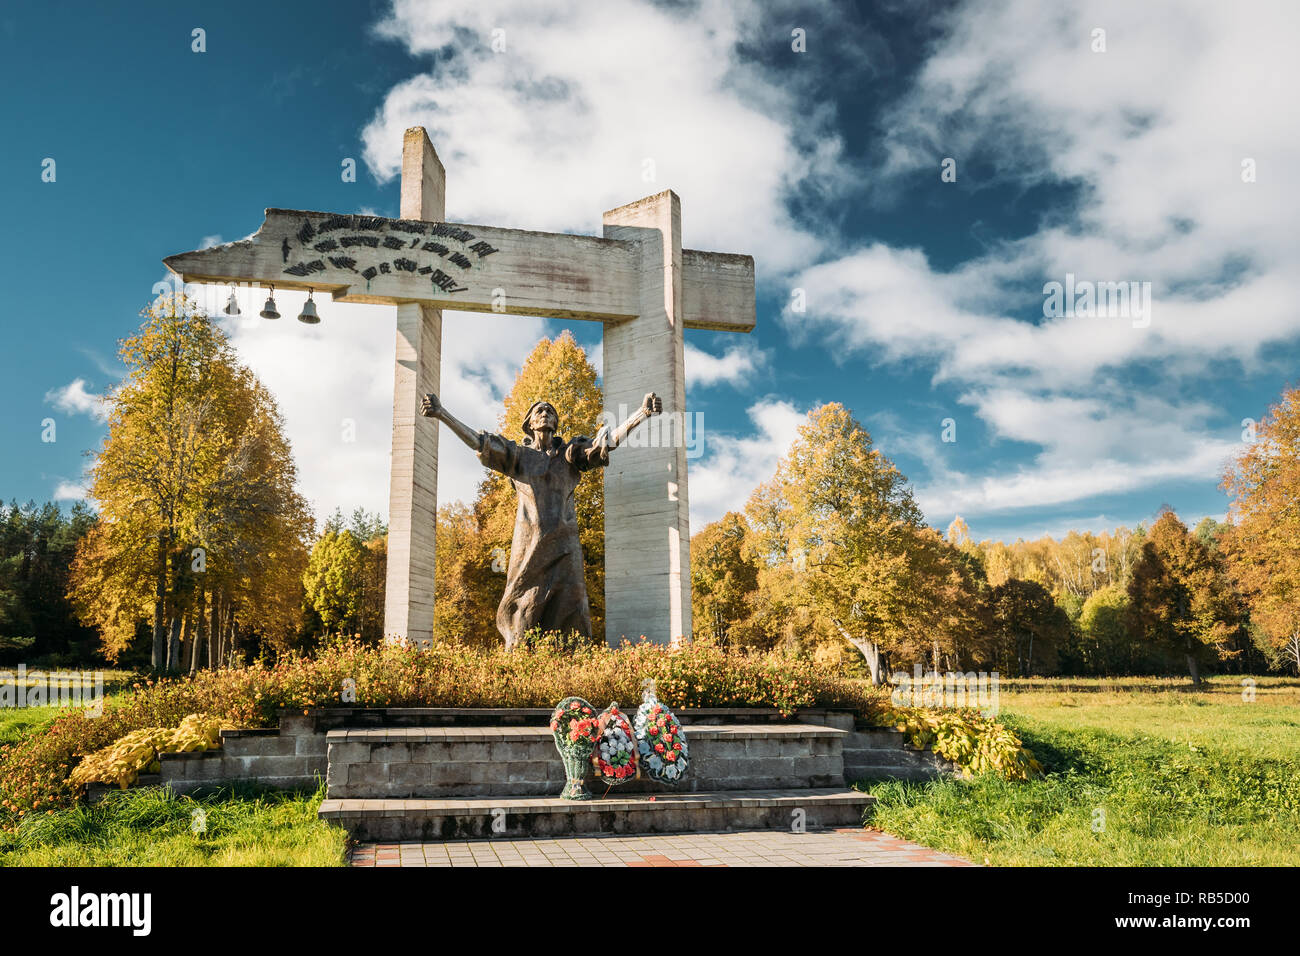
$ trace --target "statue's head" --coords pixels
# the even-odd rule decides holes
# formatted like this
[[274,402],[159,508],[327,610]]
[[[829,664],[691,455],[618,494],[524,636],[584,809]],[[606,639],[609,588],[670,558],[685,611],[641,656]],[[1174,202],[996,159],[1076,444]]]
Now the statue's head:
[[554,435],[558,430],[559,421],[557,412],[553,405],[545,401],[537,401],[529,408],[524,417],[522,429],[529,438],[533,439],[535,431],[547,430]]

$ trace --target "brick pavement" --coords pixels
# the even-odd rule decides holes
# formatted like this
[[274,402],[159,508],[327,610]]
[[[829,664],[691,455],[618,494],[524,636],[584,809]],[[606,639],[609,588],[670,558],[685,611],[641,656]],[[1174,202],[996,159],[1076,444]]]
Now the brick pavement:
[[639,835],[606,834],[555,838],[481,840],[426,843],[369,843],[357,845],[350,854],[350,865],[363,867],[416,866],[640,866],[973,866],[969,861],[914,844],[877,830],[848,828],[797,833],[781,830]]

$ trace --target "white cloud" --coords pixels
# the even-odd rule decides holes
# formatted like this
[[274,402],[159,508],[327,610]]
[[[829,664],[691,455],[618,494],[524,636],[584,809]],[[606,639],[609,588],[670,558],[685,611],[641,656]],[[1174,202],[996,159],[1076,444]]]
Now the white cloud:
[[719,357],[687,342],[685,346],[685,361],[688,387],[727,384],[735,386],[744,386],[755,373],[766,365],[767,354],[747,343],[729,348]]
[[[1230,445],[1210,429],[1217,409],[1177,397],[1214,359],[1233,358],[1249,370],[1268,361],[1268,347],[1297,335],[1296,221],[1300,192],[1290,176],[1300,149],[1289,115],[1297,68],[1288,49],[1290,6],[1086,2],[1064,10],[1023,0],[969,4],[951,10],[917,83],[880,126],[888,132],[885,169],[850,171],[827,114],[806,92],[740,61],[736,46],[759,36],[762,9],[746,0],[655,6],[635,0],[537,5],[517,0],[450,7],[399,0],[378,30],[418,55],[438,54],[435,68],[396,85],[363,132],[365,161],[382,181],[397,174],[403,129],[426,125],[448,171],[449,218],[527,228],[599,233],[600,211],[671,186],[683,199],[683,242],[690,247],[754,253],[766,280],[794,272],[810,298],[799,324],[838,360],[922,363],[957,392],[994,439],[1032,443],[1038,455],[1015,469],[967,474],[944,467],[944,451],[928,438],[912,443],[931,473],[917,493],[930,515],[1000,513],[1216,475]],[[282,402],[306,489],[320,512],[359,505],[386,512],[393,341],[391,308],[323,305],[316,331],[283,320],[273,332],[238,332],[237,345]],[[938,272],[920,251],[874,244],[812,266],[836,246],[824,227],[803,226],[790,217],[785,200],[795,187],[842,193],[851,181],[874,182],[881,201],[905,174],[950,155],[958,157],[961,177],[972,176],[974,156],[994,162],[999,182],[1075,186],[1082,198],[1077,209],[950,272]],[[446,314],[442,390],[449,407],[476,427],[490,427],[513,372],[546,326],[513,318]],[[707,458],[691,470],[692,517],[697,526],[742,503],[786,450],[803,415],[786,401],[764,401],[750,408],[754,434],[709,437]],[[1086,279],[1151,281],[1156,296],[1149,329],[1122,320],[1022,318],[1042,305],[1037,289],[1069,272]],[[718,356],[688,345],[691,384],[744,384],[764,355],[733,347]],[[441,442],[440,500],[471,497],[481,469],[445,430]],[[1124,387],[1124,372],[1137,361],[1156,369],[1145,393]],[[1240,161],[1249,155],[1259,163],[1259,183],[1240,182]],[[1108,52],[1089,52],[1090,30],[1107,26]],[[356,418],[357,444],[340,443],[340,421]],[[492,52],[492,30],[504,29],[505,53]]]
[[84,414],[101,423],[107,422],[111,409],[111,403],[103,396],[91,392],[86,381],[79,377],[63,387],[48,391],[45,396],[45,401],[66,414]]
[[984,515],[1012,510],[1067,504],[1096,496],[1125,493],[1157,485],[1217,476],[1224,461],[1236,446],[1226,442],[1198,441],[1185,451],[1168,456],[1136,462],[1112,458],[1095,460],[1081,464],[1057,465],[1040,460],[1010,473],[1002,472],[984,476],[958,476],[937,486],[927,485],[917,488],[916,497],[924,512],[937,524],[944,515]]
[[[425,125],[448,172],[448,215],[451,219],[549,231],[599,232],[602,211],[671,187],[681,198],[685,247],[754,254],[761,264],[760,278],[769,281],[815,260],[823,251],[823,238],[790,217],[785,200],[797,188],[823,193],[845,183],[840,141],[829,111],[800,97],[793,84],[740,59],[739,44],[769,35],[760,21],[779,13],[749,0],[707,0],[669,8],[635,0],[614,0],[596,5],[570,0],[543,6],[517,0],[454,6],[399,0],[376,31],[421,55],[438,54],[436,69],[397,84],[363,132],[365,162],[382,182],[398,174],[403,131]],[[803,415],[784,402],[765,402],[750,409],[758,432],[750,437],[707,436],[707,461],[692,468],[690,495],[693,520],[707,521],[740,504],[755,484],[769,477]],[[687,371],[690,386],[741,385],[765,364],[766,354],[748,345],[732,347],[719,356],[688,344]],[[493,30],[504,30],[505,52],[493,52]],[[494,342],[517,328],[510,319]],[[600,368],[601,350],[595,348],[590,358]]]
[[[450,5],[398,0],[377,32],[400,41],[414,54],[439,54],[436,72],[417,75],[395,87],[363,134],[365,162],[382,181],[398,173],[403,130],[425,125],[447,169],[449,218],[548,231],[599,232],[602,211],[672,187],[681,198],[685,246],[760,255],[767,274],[810,261],[821,249],[820,241],[790,218],[784,201],[789,189],[808,181],[822,186],[837,179],[840,141],[826,123],[813,124],[792,91],[739,61],[736,45],[758,27],[761,10],[756,3],[712,0],[670,8],[633,0],[536,4],[526,0]],[[505,52],[493,52],[493,30],[504,30]]]
[[[258,319],[261,291],[250,290],[240,318],[220,317],[242,362],[250,367],[276,396],[299,469],[300,488],[320,520],[339,507],[346,513],[359,506],[387,516],[388,507],[395,342],[395,307],[333,303],[326,297],[316,300],[322,324],[307,327],[294,320],[306,295],[280,289],[276,295],[281,321]],[[526,355],[546,331],[543,320],[472,313],[444,312],[440,397],[454,414],[473,427],[495,429],[500,405]],[[444,426],[439,435],[438,501],[472,500],[484,472],[474,455]]]
[[[996,182],[1029,186],[1037,183],[1078,188],[1080,201],[1063,221],[1060,210],[1029,236],[997,245],[950,272],[938,272],[920,251],[875,244],[807,269],[794,281],[808,289],[808,314],[797,317],[805,335],[829,335],[833,348],[877,361],[917,363],[962,390],[962,399],[988,427],[993,438],[1033,443],[1041,451],[1021,468],[935,474],[918,496],[931,515],[965,515],[1075,501],[1103,493],[1139,491],[1172,481],[1216,479],[1234,445],[1213,424],[1228,411],[1181,399],[1210,374],[1211,363],[1234,359],[1247,372],[1264,370],[1272,348],[1300,339],[1300,184],[1284,172],[1300,161],[1300,136],[1288,116],[1300,72],[1289,50],[1300,15],[1292,3],[1259,3],[1247,7],[1155,0],[1144,4],[1090,0],[1065,7],[1023,0],[968,4],[955,8],[913,88],[881,123],[888,132],[886,174],[877,178],[878,199],[887,201],[895,175],[933,168],[935,189],[967,188],[981,162],[993,164]],[[1151,282],[1154,300],[1147,328],[1122,318],[1023,318],[1040,309],[1042,283],[1066,279]],[[960,183],[942,184],[937,174],[941,158],[957,157]],[[1106,53],[1090,51],[1092,28],[1103,25],[1108,32]],[[1257,183],[1243,183],[1241,161],[1253,158],[1260,170]],[[1129,377],[1140,363],[1145,379],[1139,389]]]
[[[391,90],[363,133],[364,160],[382,182],[398,174],[403,130],[425,125],[448,171],[448,218],[524,228],[599,233],[601,211],[671,187],[682,197],[684,246],[759,254],[767,276],[814,261],[822,241],[792,220],[784,204],[789,191],[812,182],[819,190],[838,181],[840,141],[824,116],[811,123],[794,91],[740,61],[737,45],[756,29],[761,9],[749,1],[708,0],[675,10],[633,0],[592,5],[571,1],[543,8],[518,0],[451,7],[398,0],[376,31],[403,44],[414,54],[438,54],[436,70],[411,77]],[[277,395],[300,468],[301,484],[318,514],[359,506],[387,513],[393,349],[392,309],[319,303],[322,324],[314,329],[253,319],[261,303],[227,323],[240,355]],[[548,328],[541,320],[445,313],[442,395],[449,408],[474,427],[495,427],[498,407],[525,355]],[[723,470],[750,486],[769,475],[793,428],[771,436],[772,417],[788,419],[789,406],[775,402],[753,438],[714,438],[710,464],[693,470],[693,512],[738,486],[710,487]],[[745,344],[716,355],[688,345],[688,373],[692,385],[739,384],[765,364],[765,354]],[[471,499],[483,470],[444,428],[440,442],[439,500]],[[280,293],[282,315],[295,315],[302,296]],[[355,443],[340,441],[345,417],[356,422]],[[492,52],[494,29],[504,29],[505,53]],[[599,370],[603,356],[597,346],[589,357]],[[650,66],[630,70],[629,55]]]
[[[1010,525],[1002,526],[994,519],[988,519],[971,525],[971,538],[975,541],[1000,541],[1012,544],[1018,537],[1031,542],[1046,537],[1062,540],[1071,532],[1100,534],[1111,533],[1122,527],[1132,531],[1140,524],[1150,527],[1158,517],[1158,507],[1154,506],[1146,512],[1121,515],[1104,513],[1079,515],[1041,520],[1019,520]],[[1226,520],[1223,512],[1206,514],[1200,511],[1178,511],[1178,518],[1190,529],[1207,517],[1220,522]],[[947,521],[938,525],[941,530],[946,529]]]
[[751,492],[757,485],[772,478],[780,458],[784,456],[797,436],[797,430],[806,420],[806,411],[801,411],[787,400],[767,399],[749,406],[747,413],[756,430],[755,434],[743,437],[706,433],[707,457],[690,471],[689,500],[692,530],[696,531],[730,511],[742,511]]
[[59,481],[52,494],[52,499],[56,502],[85,500],[89,498],[89,488],[85,481],[79,482]]

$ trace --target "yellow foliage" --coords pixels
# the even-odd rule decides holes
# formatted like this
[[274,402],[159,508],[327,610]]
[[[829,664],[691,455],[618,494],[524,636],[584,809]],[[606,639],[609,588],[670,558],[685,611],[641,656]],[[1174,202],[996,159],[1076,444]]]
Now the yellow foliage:
[[1254,442],[1243,442],[1242,449],[1225,474],[1223,488],[1233,497],[1228,522],[1222,537],[1230,568],[1248,603],[1251,622],[1265,641],[1271,657],[1289,660],[1300,674],[1300,551],[1295,545],[1300,538],[1300,388],[1285,390],[1279,403],[1270,408],[1259,424]]
[[[301,578],[307,562],[306,542],[314,525],[306,500],[295,490],[296,470],[274,397],[237,358],[224,334],[191,299],[179,294],[160,296],[147,310],[139,333],[123,342],[120,357],[129,374],[113,392],[108,432],[91,468],[91,498],[97,502],[101,522],[81,542],[71,570],[69,595],[82,622],[99,629],[105,654],[114,660],[134,638],[137,621],[150,619],[159,607],[195,622],[197,594],[218,595],[243,626],[254,625],[264,640],[284,648],[296,636],[301,614]],[[196,575],[192,563],[194,548],[203,548],[206,570]],[[154,667],[161,670],[167,661],[154,659]]]
[[190,714],[175,728],[143,728],[129,733],[107,747],[86,756],[71,773],[70,780],[74,785],[83,786],[91,782],[113,783],[124,789],[136,780],[141,772],[157,772],[158,754],[203,751],[220,746],[220,730],[235,728],[219,718],[198,714]]
[[995,772],[1005,779],[1023,781],[1042,774],[1043,768],[1014,732],[992,718],[986,718],[971,710],[941,710],[910,708],[894,710],[886,715],[886,722],[904,733],[912,747],[931,750],[938,756],[955,764],[967,779],[984,772]]

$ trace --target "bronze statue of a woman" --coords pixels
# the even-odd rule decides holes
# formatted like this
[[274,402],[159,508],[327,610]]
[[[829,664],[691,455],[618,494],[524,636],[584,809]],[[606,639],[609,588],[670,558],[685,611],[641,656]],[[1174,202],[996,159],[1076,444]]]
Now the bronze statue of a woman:
[[526,412],[522,426],[527,437],[522,446],[500,435],[473,430],[446,411],[433,393],[423,396],[421,414],[441,420],[469,447],[475,450],[484,465],[511,478],[518,493],[518,506],[505,588],[495,621],[508,649],[515,647],[531,628],[567,633],[574,631],[590,639],[592,629],[573,494],[583,472],[609,465],[609,455],[639,423],[662,411],[662,401],[653,393],[648,393],[638,411],[612,433],[603,426],[594,438],[575,437],[566,442],[558,436],[559,414],[549,402],[537,401]]

